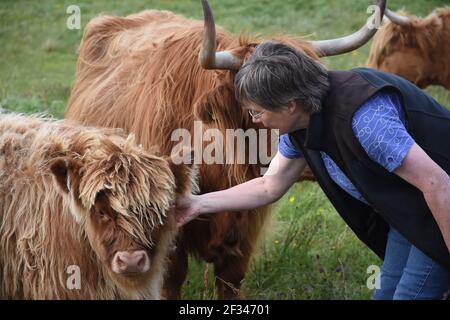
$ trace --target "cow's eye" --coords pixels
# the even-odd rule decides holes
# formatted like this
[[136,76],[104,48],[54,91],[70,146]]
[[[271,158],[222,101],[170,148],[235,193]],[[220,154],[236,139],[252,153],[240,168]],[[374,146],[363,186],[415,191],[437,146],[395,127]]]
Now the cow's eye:
[[105,213],[101,211],[99,211],[98,214],[98,219],[102,222],[109,222],[111,220],[110,216]]

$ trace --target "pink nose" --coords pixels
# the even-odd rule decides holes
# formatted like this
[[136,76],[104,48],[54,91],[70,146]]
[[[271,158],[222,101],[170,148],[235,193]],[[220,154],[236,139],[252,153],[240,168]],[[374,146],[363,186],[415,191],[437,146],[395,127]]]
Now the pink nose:
[[148,256],[146,252],[142,250],[136,251],[120,251],[116,253],[113,259],[112,266],[113,271],[120,274],[125,273],[142,273],[148,271],[149,267],[149,260]]

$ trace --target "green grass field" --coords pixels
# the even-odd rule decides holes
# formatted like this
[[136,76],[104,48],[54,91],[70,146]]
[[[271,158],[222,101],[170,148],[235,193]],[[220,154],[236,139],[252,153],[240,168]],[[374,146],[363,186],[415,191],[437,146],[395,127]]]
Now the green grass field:
[[[349,228],[347,228],[316,183],[305,182],[294,186],[276,205],[274,216],[242,287],[242,294],[249,299],[369,299],[372,293],[365,284],[369,276],[366,272],[369,265],[380,265],[381,261],[357,240]],[[76,52],[82,36],[84,26],[92,18],[102,13],[125,15],[149,8],[164,9],[198,19],[202,17],[200,0],[134,0],[120,1],[100,0],[96,1],[48,0],[1,0],[0,5],[0,108],[28,113],[47,112],[58,118],[62,118],[75,74]],[[358,29],[367,19],[367,1],[353,0],[249,0],[245,1],[229,0],[209,0],[215,14],[216,23],[235,33],[243,32],[268,36],[275,33],[303,36],[313,39],[323,39],[345,35]],[[184,290],[185,299],[210,299],[215,297],[212,267],[206,285],[204,279],[205,264],[193,261]],[[351,53],[322,60],[332,69],[345,69],[365,65],[371,43]],[[390,8],[395,9],[404,7],[410,12],[423,17],[434,8],[448,4],[448,0],[388,0]],[[66,8],[73,4],[79,5],[81,12],[81,30],[69,30],[66,26],[67,15]],[[438,87],[426,89],[434,98],[444,105],[450,107],[450,92]]]

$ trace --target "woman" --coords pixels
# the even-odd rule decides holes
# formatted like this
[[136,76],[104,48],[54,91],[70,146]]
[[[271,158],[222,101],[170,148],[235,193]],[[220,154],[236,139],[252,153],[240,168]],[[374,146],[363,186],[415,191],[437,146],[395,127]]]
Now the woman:
[[236,96],[242,107],[247,109],[254,121],[280,131],[280,142],[278,151],[265,175],[226,190],[178,199],[177,218],[180,226],[200,215],[223,211],[241,211],[255,208],[277,201],[299,177],[306,164],[310,166],[323,190],[340,215],[360,239],[384,261],[381,271],[381,288],[374,293],[374,299],[441,299],[450,286],[450,136],[450,112],[411,83],[394,75],[369,69],[356,69],[348,71],[328,71],[319,63],[293,48],[279,43],[265,42],[256,47],[255,52],[236,74],[235,82]]

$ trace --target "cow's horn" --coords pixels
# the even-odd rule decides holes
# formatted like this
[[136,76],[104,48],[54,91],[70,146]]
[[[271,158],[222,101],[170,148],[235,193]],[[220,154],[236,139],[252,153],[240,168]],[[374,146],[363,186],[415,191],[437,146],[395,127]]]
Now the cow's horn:
[[386,9],[385,15],[390,21],[396,24],[403,26],[410,26],[412,22],[412,20],[411,19],[407,17],[396,13],[388,9]]
[[199,57],[199,62],[202,67],[206,69],[222,69],[237,70],[240,68],[242,61],[229,52],[227,51],[216,52],[216,34],[214,18],[208,2],[207,0],[202,0],[202,3],[204,15],[204,26],[203,41],[202,46]]
[[[354,33],[350,35],[343,37],[329,40],[313,41],[312,44],[315,50],[320,57],[336,55],[341,54],[355,50],[363,45],[373,37],[377,30],[375,27],[369,28],[367,22],[361,29]],[[379,21],[381,23],[384,13],[386,6],[386,0],[379,0],[377,5],[380,9],[380,17]]]

